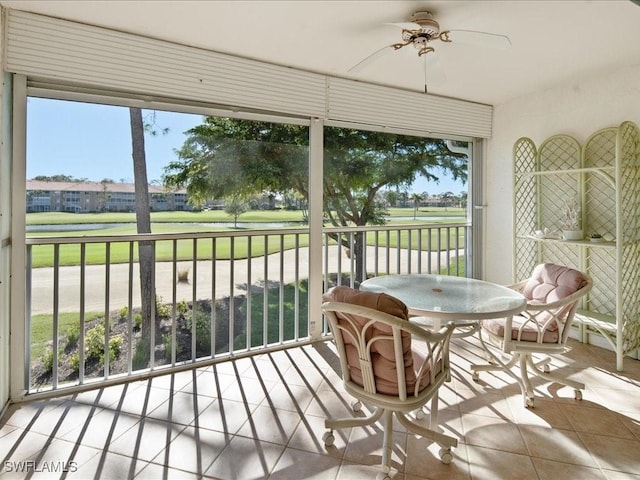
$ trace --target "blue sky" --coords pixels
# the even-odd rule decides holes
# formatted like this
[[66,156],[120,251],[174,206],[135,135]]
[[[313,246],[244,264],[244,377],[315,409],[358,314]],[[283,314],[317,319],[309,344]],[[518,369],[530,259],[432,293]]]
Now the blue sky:
[[[27,114],[27,179],[42,175],[50,176],[60,174],[97,181],[107,178],[117,181],[133,182],[133,172],[128,108],[35,98],[29,98]],[[155,121],[158,129],[169,128],[168,134],[145,137],[148,181],[161,180],[164,166],[176,157],[174,151],[183,144],[185,137],[184,132],[202,122],[202,115],[197,115],[157,111]],[[439,184],[422,179],[414,184],[413,192],[427,192],[431,194],[450,191],[457,195],[466,188],[462,184],[442,175]],[[144,110],[143,114],[151,113]]]

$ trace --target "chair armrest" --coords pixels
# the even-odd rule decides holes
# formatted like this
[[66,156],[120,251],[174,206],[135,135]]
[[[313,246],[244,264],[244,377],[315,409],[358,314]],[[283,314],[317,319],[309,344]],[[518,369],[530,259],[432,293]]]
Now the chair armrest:
[[590,281],[589,283],[573,293],[556,301],[547,303],[540,303],[528,302],[526,310],[530,311],[534,311],[551,310],[559,308],[571,303],[575,302],[591,290],[592,284]]
[[514,284],[508,285],[506,287],[521,293],[523,292],[525,287],[529,280],[525,280]]

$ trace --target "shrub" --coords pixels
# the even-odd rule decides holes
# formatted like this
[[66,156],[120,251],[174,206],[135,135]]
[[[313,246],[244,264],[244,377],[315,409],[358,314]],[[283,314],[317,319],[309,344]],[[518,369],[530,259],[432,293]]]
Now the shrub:
[[142,316],[140,313],[136,313],[134,316],[134,329],[138,331],[141,329],[142,321]]
[[156,296],[156,316],[160,318],[169,318],[171,313],[171,312],[170,308],[168,304],[163,303],[163,300],[161,296]]
[[99,323],[87,331],[85,342],[85,354],[87,359],[94,358],[100,359],[99,358],[104,355],[104,350],[105,328],[103,323]]
[[[172,348],[173,342],[171,333],[167,333],[162,336],[165,353],[165,358],[169,359],[171,358]],[[180,344],[176,342],[176,358],[182,353],[182,348]]]
[[46,373],[51,373],[53,369],[54,356],[52,348],[47,348],[41,358],[42,365]]
[[[103,323],[99,323],[89,330],[86,337],[86,355],[87,359],[97,359],[100,364],[104,364],[104,350],[105,328]],[[112,361],[119,356],[124,342],[122,335],[114,335],[109,338],[109,361]]]
[[186,301],[185,300],[181,300],[177,305],[177,312],[179,316],[186,317],[186,316],[189,311],[189,307]]
[[144,341],[137,341],[134,354],[132,361],[132,366],[134,370],[143,369],[147,367],[149,362],[149,358],[150,352],[148,343]]
[[67,342],[65,349],[66,351],[70,351],[76,348],[77,346],[80,334],[80,330],[78,324],[73,324],[75,325],[70,326],[66,332],[66,336]]
[[71,366],[72,370],[75,374],[79,372],[80,361],[80,357],[78,352],[73,352],[68,358],[69,365]]
[[119,335],[115,335],[109,339],[109,358],[110,362],[115,360],[119,356],[123,346],[124,342],[122,335],[118,334]]
[[129,311],[128,306],[124,306],[119,310],[118,314],[120,319],[124,319],[127,318]]
[[[206,352],[210,351],[211,337],[211,316],[201,308],[196,305],[192,313],[191,317],[187,319],[187,328],[196,335],[196,345],[198,350]],[[195,330],[193,327],[193,318],[195,315]]]

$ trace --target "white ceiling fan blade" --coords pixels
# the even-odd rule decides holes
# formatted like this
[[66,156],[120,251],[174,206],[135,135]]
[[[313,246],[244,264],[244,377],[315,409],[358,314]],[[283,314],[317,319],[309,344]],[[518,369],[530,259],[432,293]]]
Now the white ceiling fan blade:
[[363,68],[372,63],[378,59],[395,50],[395,49],[391,44],[390,46],[386,46],[374,52],[350,68],[346,73],[357,73]]
[[398,27],[405,30],[421,30],[422,27],[418,24],[414,22],[397,22],[393,23],[384,23],[384,25],[388,25]]
[[499,49],[506,49],[510,47],[511,43],[508,37],[503,35],[481,32],[465,30],[449,30],[449,37],[452,43],[456,43]]

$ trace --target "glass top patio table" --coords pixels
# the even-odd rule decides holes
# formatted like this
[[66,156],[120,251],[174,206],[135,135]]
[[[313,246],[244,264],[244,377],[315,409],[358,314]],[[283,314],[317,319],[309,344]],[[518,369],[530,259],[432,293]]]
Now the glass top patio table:
[[392,295],[406,304],[410,315],[419,316],[446,321],[453,320],[457,327],[464,321],[497,318],[514,315],[524,310],[526,303],[525,296],[505,286],[469,278],[429,274],[398,274],[378,276],[363,281],[360,285],[360,290]]

